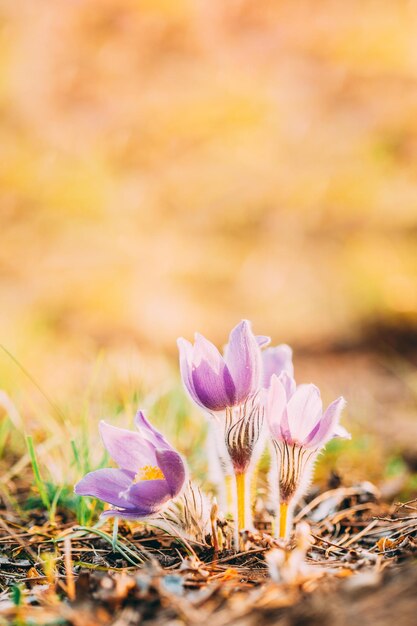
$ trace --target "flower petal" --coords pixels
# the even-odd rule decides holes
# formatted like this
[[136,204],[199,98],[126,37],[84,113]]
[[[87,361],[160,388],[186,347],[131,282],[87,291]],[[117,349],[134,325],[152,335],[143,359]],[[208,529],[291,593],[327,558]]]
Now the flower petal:
[[143,412],[140,409],[135,416],[135,425],[140,433],[142,435],[156,447],[159,448],[163,448],[172,449],[172,447],[160,432],[154,428],[150,422],[148,421]]
[[195,341],[193,355],[193,367],[198,366],[202,361],[206,361],[210,366],[214,373],[220,376],[225,367],[225,361],[217,348],[200,333],[195,333]]
[[128,509],[118,508],[116,509],[110,509],[106,510],[101,513],[100,518],[104,518],[115,517],[123,519],[134,520],[145,519],[149,517],[150,515],[147,508],[134,508]]
[[184,463],[180,455],[176,451],[164,449],[165,450],[157,449],[156,452],[156,456],[159,467],[162,471],[168,484],[169,491],[172,498],[178,495],[182,488],[186,478],[186,471]]
[[268,336],[260,335],[258,335],[255,337],[258,344],[260,348],[266,347],[271,342],[271,338]]
[[126,500],[122,495],[131,485],[134,478],[134,473],[119,469],[111,468],[104,468],[89,473],[85,476],[75,485],[74,490],[76,494],[80,495],[96,497],[114,506],[119,506],[125,508],[130,508]]
[[288,401],[291,398],[294,393],[296,389],[296,383],[293,377],[289,375],[286,371],[283,371],[279,376],[279,378],[285,389]]
[[289,427],[293,441],[302,444],[317,424],[321,417],[322,413],[322,403],[319,390],[314,384],[306,384],[304,385],[299,385],[287,404],[287,411]]
[[194,348],[192,379],[195,391],[200,403],[209,410],[218,411],[235,404],[235,387],[230,373],[223,359],[216,347],[202,336],[196,333],[196,340]]
[[193,347],[191,343],[183,338],[179,338],[177,342],[180,358],[180,369],[182,381],[192,400],[200,406],[203,406],[200,401],[195,389],[192,375],[193,363]]
[[236,402],[242,402],[259,388],[262,372],[262,358],[260,349],[257,340],[252,332],[250,324],[247,320],[243,320],[231,331],[225,353],[225,360],[228,368],[232,376],[236,389]]
[[126,499],[125,508],[140,511],[142,516],[146,516],[156,513],[171,497],[171,492],[167,480],[163,479],[158,479],[154,480],[144,480],[133,483],[125,494]]
[[265,387],[269,386],[272,375],[275,374],[279,376],[284,370],[292,377],[294,374],[294,369],[292,361],[292,349],[287,344],[282,344],[278,346],[269,348],[262,352],[263,366],[263,383]]
[[267,418],[270,430],[274,438],[278,440],[282,438],[281,433],[281,424],[285,412],[287,401],[287,397],[285,389],[278,377],[274,375],[271,380],[271,382],[267,396],[267,403],[266,410]]
[[337,437],[349,440],[353,437],[352,436],[342,425],[338,424],[335,429],[333,437]]
[[122,469],[126,469],[136,473],[141,466],[148,465],[156,465],[156,460],[154,448],[150,442],[140,434],[136,432],[116,427],[101,421],[99,425],[100,432],[103,442],[111,457]]
[[329,405],[318,424],[318,429],[317,425],[308,436],[305,443],[309,447],[323,447],[336,433],[341,413],[346,403],[343,397],[339,397]]

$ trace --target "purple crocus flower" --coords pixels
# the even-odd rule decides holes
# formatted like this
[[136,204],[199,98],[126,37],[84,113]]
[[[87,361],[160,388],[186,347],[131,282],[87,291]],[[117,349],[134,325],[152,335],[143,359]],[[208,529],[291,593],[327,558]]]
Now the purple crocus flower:
[[324,413],[319,389],[314,384],[304,384],[296,386],[294,379],[285,372],[278,377],[273,374],[268,394],[266,410],[270,431],[275,440],[291,445],[313,449],[321,449],[329,440],[335,436],[349,437],[348,433],[338,424],[342,410],[345,405],[345,401],[341,396],[330,404]]
[[76,484],[74,489],[76,494],[96,497],[111,505],[113,509],[103,512],[104,516],[114,516],[131,519],[145,518],[159,512],[167,502],[179,494],[186,479],[186,468],[181,457],[158,431],[148,421],[140,410],[136,415],[135,422],[138,432],[112,426],[103,421],[100,422],[100,431],[103,442],[110,455],[119,467],[100,469],[89,473]]
[[294,369],[292,359],[293,353],[291,347],[286,344],[281,344],[277,346],[268,348],[262,352],[263,364],[263,385],[266,389],[270,386],[271,379],[274,374],[278,376],[285,371],[292,377],[294,374]]
[[[194,345],[182,338],[178,339],[178,345],[180,353],[180,366],[183,382],[192,400],[201,407],[211,412],[218,412],[240,404],[245,401],[259,389],[262,375],[262,358],[258,340],[252,332],[250,322],[244,320],[231,331],[225,353],[223,357],[215,346],[201,335],[196,332]],[[259,341],[263,344],[267,338],[262,337]]]
[[329,440],[336,436],[350,438],[349,434],[339,423],[341,413],[346,401],[341,397],[332,402],[324,412],[319,389],[313,384],[296,385],[294,379],[284,371],[280,376],[273,375],[267,395],[266,406],[266,413],[275,453],[273,460],[273,479],[278,485],[280,504],[280,536],[286,536],[288,531],[287,511],[291,512],[297,501],[303,494],[308,485],[312,472],[313,466],[319,452]]
[[236,546],[239,540],[237,531],[250,526],[249,488],[251,471],[261,451],[264,416],[264,410],[260,392],[262,385],[263,369],[261,347],[269,343],[269,338],[262,336],[257,337],[253,334],[250,324],[247,320],[242,320],[231,332],[223,356],[213,344],[199,334],[195,334],[195,344],[190,343],[181,337],[178,341],[181,373],[184,385],[192,400],[207,414],[213,419],[213,438],[222,469],[226,477],[234,474],[237,492],[235,517],[236,523]]

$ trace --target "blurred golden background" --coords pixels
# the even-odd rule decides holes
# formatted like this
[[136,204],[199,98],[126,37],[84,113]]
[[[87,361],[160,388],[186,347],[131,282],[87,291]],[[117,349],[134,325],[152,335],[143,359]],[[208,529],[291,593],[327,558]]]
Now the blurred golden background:
[[[221,345],[232,327],[242,318],[252,319],[255,331],[294,345],[302,378],[312,379],[348,396],[353,419],[368,421],[367,429],[377,431],[383,415],[390,430],[385,438],[397,437],[403,413],[415,428],[416,373],[409,356],[417,335],[417,2],[403,0],[345,1],[187,0],[21,0],[1,3],[0,258],[0,336],[2,342],[52,396],[69,405],[92,378],[98,353],[110,359],[99,377],[118,385],[110,361],[134,389],[142,379],[166,380],[164,357],[176,357],[175,338],[199,330]],[[1,385],[17,395],[28,382],[4,353],[0,358]],[[380,345],[388,349],[388,358],[367,355]]]

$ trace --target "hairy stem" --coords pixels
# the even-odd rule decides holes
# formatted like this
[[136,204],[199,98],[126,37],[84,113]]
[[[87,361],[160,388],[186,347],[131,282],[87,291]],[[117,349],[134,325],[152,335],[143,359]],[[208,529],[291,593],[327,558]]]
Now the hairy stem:
[[279,507],[279,537],[285,539],[287,535],[288,508],[288,504],[283,502],[282,502]]
[[237,524],[238,532],[244,529],[247,524],[246,515],[246,473],[236,473],[235,477],[236,481],[237,507]]

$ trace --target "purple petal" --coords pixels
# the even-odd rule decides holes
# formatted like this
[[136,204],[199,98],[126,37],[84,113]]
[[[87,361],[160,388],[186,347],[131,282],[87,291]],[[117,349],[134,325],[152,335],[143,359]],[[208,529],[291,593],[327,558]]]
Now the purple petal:
[[321,417],[322,413],[322,403],[319,390],[315,385],[309,384],[307,385],[299,385],[294,393],[288,402],[287,407],[288,422],[292,440],[302,444],[314,428]]
[[341,413],[345,405],[345,401],[343,397],[340,397],[329,405],[318,424],[318,428],[314,428],[307,438],[305,444],[309,447],[323,447],[336,433]]
[[270,430],[274,438],[278,440],[281,439],[281,422],[286,408],[287,398],[285,390],[280,380],[274,375],[271,380],[271,383],[268,392],[266,410],[267,418]]
[[222,357],[215,346],[200,335],[196,333],[196,340],[194,348],[192,379],[196,395],[199,399],[199,403],[210,410],[218,411],[235,404],[235,387],[230,373]]
[[129,508],[129,504],[121,494],[125,493],[128,490],[134,479],[134,473],[119,469],[109,468],[104,468],[89,473],[78,482],[74,488],[75,493],[79,495],[90,496],[98,498],[114,506]]
[[269,386],[272,375],[275,374],[279,376],[283,371],[287,372],[292,377],[294,374],[294,369],[292,361],[292,349],[287,344],[282,344],[278,346],[266,349],[262,354],[263,364],[263,383],[265,387]]
[[315,445],[316,440],[318,439],[317,436],[320,430],[321,426],[321,420],[319,420],[310,433],[306,438],[303,445],[307,447],[314,447]]
[[179,338],[177,341],[180,357],[180,370],[183,383],[191,398],[194,402],[200,406],[203,406],[200,401],[195,389],[192,375],[193,363],[193,347],[191,343],[183,338]]
[[167,480],[163,479],[157,479],[155,480],[142,480],[132,484],[125,495],[128,506],[124,505],[128,510],[135,509],[140,512],[144,517],[152,514],[159,510],[171,497],[170,489]]
[[296,388],[296,383],[294,379],[285,371],[279,375],[279,379],[284,387],[286,392],[287,398],[287,400],[289,400],[295,392]]
[[349,440],[352,438],[351,434],[342,425],[338,424],[335,428],[334,432],[333,437],[337,437]]
[[287,411],[284,411],[281,422],[281,438],[285,441],[292,444],[293,440],[291,435],[291,431],[290,431],[288,418]]
[[232,376],[236,389],[236,402],[242,402],[259,388],[262,374],[262,358],[260,349],[257,340],[252,332],[250,324],[247,320],[244,320],[231,331],[225,355],[225,360],[228,368]]
[[262,348],[267,346],[271,342],[271,338],[267,336],[259,335],[258,335],[255,337],[259,347]]
[[102,518],[115,517],[123,519],[133,520],[137,520],[149,517],[150,515],[148,508],[139,508],[125,509],[111,509],[103,511],[100,516]]
[[137,432],[119,428],[101,421],[99,427],[103,442],[110,455],[119,466],[120,468],[129,470],[136,474],[139,468],[145,465],[156,465],[156,459],[153,445]]
[[171,497],[175,497],[180,493],[186,478],[186,471],[184,463],[180,455],[173,450],[164,450],[156,449],[156,456],[159,468],[161,469],[166,479]]
[[172,447],[160,432],[154,428],[150,422],[146,418],[143,412],[139,410],[135,417],[135,425],[140,433],[142,435],[151,442],[152,445],[158,448],[163,448],[172,449]]

